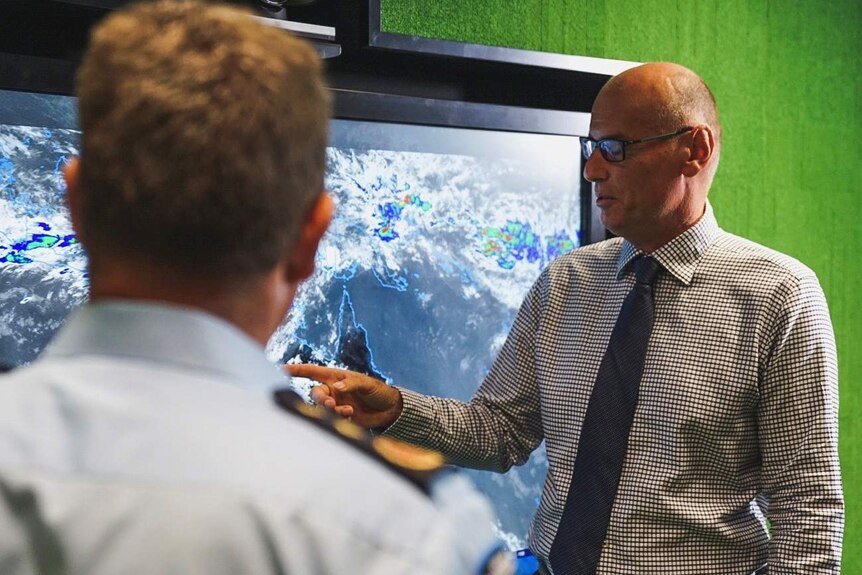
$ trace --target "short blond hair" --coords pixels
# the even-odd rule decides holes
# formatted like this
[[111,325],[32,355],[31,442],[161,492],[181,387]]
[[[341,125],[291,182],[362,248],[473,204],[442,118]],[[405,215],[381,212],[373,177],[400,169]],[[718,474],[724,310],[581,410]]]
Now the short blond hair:
[[86,231],[85,248],[90,252],[137,256],[196,272],[244,277],[271,269],[296,239],[303,217],[323,188],[330,99],[322,77],[322,64],[311,46],[281,30],[263,25],[237,9],[197,2],[163,1],[136,5],[108,16],[94,31],[78,75],[77,88],[82,135],[80,220]]

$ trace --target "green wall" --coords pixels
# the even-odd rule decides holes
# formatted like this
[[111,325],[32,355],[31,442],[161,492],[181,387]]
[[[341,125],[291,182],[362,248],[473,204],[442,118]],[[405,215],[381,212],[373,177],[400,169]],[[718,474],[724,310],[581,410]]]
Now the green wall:
[[862,239],[858,224],[862,211],[862,5],[858,0],[647,0],[636,2],[618,0],[383,0],[383,31],[433,38],[634,61],[672,60],[698,71],[712,88],[719,103],[725,136],[722,162],[710,197],[722,227],[798,258],[817,272],[828,298],[838,343],[840,371],[840,444],[847,509],[843,574],[862,573],[862,418],[856,416],[862,402],[856,383],[862,374],[862,257]]

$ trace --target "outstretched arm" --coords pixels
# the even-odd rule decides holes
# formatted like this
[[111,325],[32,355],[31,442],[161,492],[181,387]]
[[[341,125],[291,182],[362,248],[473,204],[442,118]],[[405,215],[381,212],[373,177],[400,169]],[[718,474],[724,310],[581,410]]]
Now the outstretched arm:
[[310,365],[286,365],[291,375],[316,380],[319,384],[312,389],[312,399],[367,428],[386,428],[386,433],[402,440],[441,452],[449,462],[460,466],[501,471],[524,463],[541,442],[543,438],[535,355],[535,341],[541,323],[543,295],[546,288],[547,274],[543,274],[523,302],[511,331],[490,372],[470,402],[424,395],[405,389],[400,389],[368,376],[344,370]]

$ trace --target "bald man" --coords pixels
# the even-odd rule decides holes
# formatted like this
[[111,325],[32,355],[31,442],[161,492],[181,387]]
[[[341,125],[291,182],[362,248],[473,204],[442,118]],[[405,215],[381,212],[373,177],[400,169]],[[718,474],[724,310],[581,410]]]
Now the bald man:
[[[796,260],[719,229],[707,198],[719,160],[721,133],[714,97],[694,72],[674,64],[652,62],[612,77],[594,101],[589,138],[582,138],[586,178],[591,181],[603,224],[619,237],[575,250],[551,263],[529,292],[492,370],[469,403],[425,396],[351,372],[312,366],[291,366],[292,374],[318,379],[315,400],[360,424],[440,451],[458,465],[500,471],[523,463],[544,440],[550,467],[531,533],[531,546],[542,563],[542,572],[558,575],[626,574],[747,575],[754,573],[839,574],[844,511],[837,452],[837,371],[834,338],[823,293],[813,272]],[[620,348],[618,333],[640,332]],[[640,345],[639,357],[626,355]],[[615,459],[616,473],[605,469]]]

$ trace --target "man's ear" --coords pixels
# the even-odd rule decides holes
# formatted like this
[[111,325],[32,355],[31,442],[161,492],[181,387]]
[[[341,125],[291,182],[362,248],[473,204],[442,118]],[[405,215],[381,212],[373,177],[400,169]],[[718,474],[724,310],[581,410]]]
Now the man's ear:
[[717,151],[716,148],[715,136],[712,129],[706,125],[701,125],[693,128],[692,133],[692,143],[689,149],[690,150],[689,157],[683,168],[683,174],[687,177],[693,177],[706,168],[714,158]]
[[330,196],[325,192],[321,192],[309,209],[304,219],[299,235],[290,251],[287,268],[287,280],[297,283],[309,277],[314,271],[315,258],[319,243],[329,226],[333,215],[334,205]]
[[80,207],[79,179],[80,167],[80,158],[74,157],[63,166],[62,171],[66,186],[66,203],[69,210],[72,226],[77,236],[79,241],[81,241],[85,231],[81,228]]

